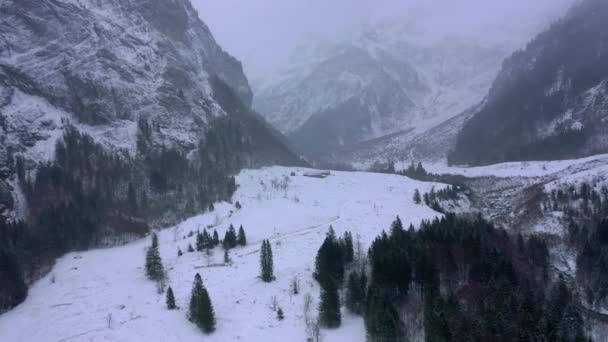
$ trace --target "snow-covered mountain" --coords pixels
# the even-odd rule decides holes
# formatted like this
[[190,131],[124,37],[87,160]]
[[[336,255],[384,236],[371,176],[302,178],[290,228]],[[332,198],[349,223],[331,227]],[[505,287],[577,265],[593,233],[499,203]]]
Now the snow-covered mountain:
[[[482,101],[497,74],[504,59],[537,31],[547,19],[518,24],[517,32],[505,30],[501,27],[489,27],[487,32],[459,33],[436,32],[415,18],[393,19],[381,20],[349,38],[304,44],[294,51],[290,64],[280,72],[255,86],[254,106],[276,127],[288,136],[299,150],[312,158],[351,162],[363,159],[369,160],[367,154],[378,155],[387,140],[393,141],[395,145],[407,145],[415,137],[453,118]],[[407,154],[411,150],[404,146],[396,154]],[[382,158],[392,158],[383,152]]]
[[451,157],[454,163],[486,164],[504,161],[570,158],[604,152],[608,149],[606,120],[608,116],[608,35],[605,28],[605,19],[608,15],[608,3],[600,0],[586,0],[574,7],[568,14],[530,42],[524,50],[516,52],[505,62],[484,103],[464,126]]

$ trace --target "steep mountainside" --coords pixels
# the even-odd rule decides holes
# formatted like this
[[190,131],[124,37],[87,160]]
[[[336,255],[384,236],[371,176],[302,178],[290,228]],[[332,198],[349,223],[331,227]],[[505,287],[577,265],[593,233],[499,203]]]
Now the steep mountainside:
[[458,114],[480,100],[498,71],[501,61],[509,53],[507,48],[478,45],[459,39],[438,39],[426,41],[416,38],[398,23],[390,23],[367,31],[351,41],[316,45],[305,47],[295,53],[298,57],[289,70],[275,80],[261,86],[254,99],[254,106],[266,115],[267,119],[287,135],[301,152],[315,159],[332,159],[328,156],[339,148],[352,149],[360,143],[405,131],[421,133]]
[[600,0],[586,0],[572,9],[569,14],[535,39],[522,51],[518,51],[505,62],[487,97],[485,104],[465,125],[458,138],[455,149],[451,156],[451,163],[486,164],[500,161],[567,158],[592,154],[608,150],[606,117],[608,113],[608,33],[605,28],[605,20],[608,16],[608,2]]
[[150,226],[165,224],[213,208],[214,201],[229,200],[236,187],[234,176],[241,168],[272,164],[302,164],[286,145],[283,137],[267,125],[261,117],[250,109],[252,94],[240,62],[223,51],[188,0],[1,0],[0,5],[0,190],[0,264],[5,265],[0,272],[0,312],[23,299],[23,285],[39,276],[40,266],[50,264],[55,257],[69,250],[86,248],[145,233]]

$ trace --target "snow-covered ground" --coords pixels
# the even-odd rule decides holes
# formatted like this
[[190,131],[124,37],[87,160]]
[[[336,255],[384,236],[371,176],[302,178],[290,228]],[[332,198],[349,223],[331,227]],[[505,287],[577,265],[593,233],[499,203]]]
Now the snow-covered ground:
[[[319,287],[312,279],[315,255],[331,224],[340,236],[346,229],[359,236],[364,248],[399,215],[406,225],[437,216],[436,212],[425,206],[414,204],[412,200],[415,188],[427,193],[434,185],[438,190],[443,185],[417,182],[401,176],[366,173],[333,172],[325,179],[304,177],[305,169],[274,167],[259,170],[244,170],[237,178],[239,188],[233,199],[242,203],[242,209],[236,210],[233,204],[223,203],[217,205],[215,212],[194,217],[159,233],[160,251],[180,310],[168,311],[165,306],[165,294],[159,295],[153,282],[146,279],[143,269],[145,250],[150,243],[148,238],[119,247],[71,253],[60,259],[50,273],[32,286],[29,296],[23,304],[0,317],[0,341],[147,341],[306,341],[303,304],[307,293],[313,297],[312,314],[317,315]],[[217,247],[210,258],[201,252],[186,253],[189,242],[195,246],[195,236],[187,237],[188,233],[213,225],[222,238],[230,223],[237,227],[243,224],[249,245],[231,250],[232,266],[205,267],[223,263],[223,251]],[[217,317],[217,332],[205,337],[186,317],[193,277],[198,271],[201,275],[211,297]],[[342,327],[336,330],[321,330],[325,341],[365,341],[363,319],[344,313]],[[259,278],[259,249],[262,239],[270,239],[274,254],[275,283],[265,284]],[[274,297],[285,313],[285,319],[279,322],[270,307]],[[301,281],[300,295],[290,295],[290,284],[295,276]],[[178,247],[185,253],[181,258],[176,255]]]
[[[545,176],[560,172],[570,168],[580,167],[584,169],[588,169],[600,165],[608,164],[608,154],[602,154],[584,158],[567,160],[547,161],[510,162],[478,167],[454,167],[448,166],[444,163],[440,164],[424,164],[424,166],[429,172],[441,174],[457,174],[472,177],[494,176],[497,177],[538,177]],[[404,162],[396,165],[397,168],[407,168],[410,162]]]

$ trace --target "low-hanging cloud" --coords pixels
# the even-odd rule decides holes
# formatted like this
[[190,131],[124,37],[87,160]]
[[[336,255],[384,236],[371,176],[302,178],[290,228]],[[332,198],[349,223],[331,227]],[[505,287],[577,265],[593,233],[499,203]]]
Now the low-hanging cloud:
[[259,74],[284,60],[295,46],[306,37],[332,38],[360,29],[386,17],[399,17],[406,21],[414,21],[437,33],[456,34],[466,34],[479,31],[491,34],[494,28],[497,32],[502,29],[516,31],[521,24],[529,26],[537,23],[539,28],[563,14],[566,8],[577,0],[376,0],[192,0],[201,17],[209,26],[220,44],[232,54],[243,61],[248,73]]

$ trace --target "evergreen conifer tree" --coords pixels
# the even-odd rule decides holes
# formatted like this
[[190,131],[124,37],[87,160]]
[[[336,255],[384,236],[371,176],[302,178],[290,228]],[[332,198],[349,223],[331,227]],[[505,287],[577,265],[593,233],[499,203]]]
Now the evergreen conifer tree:
[[190,303],[189,318],[194,323],[204,332],[208,334],[214,331],[216,322],[213,307],[206,289],[203,285],[200,275],[197,273],[194,280]]
[[202,248],[208,250],[213,248],[213,242],[211,237],[208,233],[205,229],[202,235]]
[[337,328],[341,325],[341,321],[340,304],[338,290],[337,286],[333,282],[329,282],[322,287],[321,291],[321,295],[319,307],[319,323],[323,326],[327,328]]
[[343,248],[344,260],[347,264],[353,262],[354,258],[354,252],[353,241],[352,236],[350,232],[346,231],[342,240],[343,242]]
[[214,247],[219,245],[219,236],[217,232],[218,231],[214,229],[213,235],[212,239]]
[[236,247],[237,243],[237,238],[236,231],[233,225],[231,224],[225,234],[223,245],[224,249],[230,249]]
[[179,248],[178,247],[178,252],[177,253],[178,257],[181,257],[183,254],[182,250]]
[[413,198],[413,200],[415,204],[421,204],[422,202],[422,198],[418,189],[416,189]]
[[168,287],[168,288],[166,296],[166,300],[167,308],[170,310],[172,310],[176,309],[175,299],[173,291],[171,287]]
[[224,262],[225,264],[229,264],[231,261],[229,254],[229,250],[225,250],[224,253]]
[[335,232],[331,226],[326,237],[316,256],[314,278],[323,286],[330,282],[334,283],[338,288],[343,283],[344,271],[344,257],[342,244],[336,239]]
[[188,251],[189,253],[194,252],[194,249],[190,243],[188,246],[187,252]]
[[273,269],[273,259],[271,246],[269,240],[263,240],[262,245],[260,252],[261,279],[265,282],[270,282],[274,280]]
[[364,270],[363,269],[361,273],[355,271],[351,272],[348,278],[347,286],[346,291],[346,307],[352,312],[356,314],[362,315],[364,312],[364,308],[366,292],[367,281]]
[[246,236],[242,225],[241,225],[238,232],[238,238],[237,240],[238,244],[242,246],[246,246],[247,242]]
[[147,278],[158,281],[164,278],[164,270],[162,262],[158,248],[158,238],[155,232],[152,236],[152,246],[147,250],[146,255],[146,260],[145,267]]
[[284,319],[284,314],[282,309],[280,308],[278,308],[277,313],[277,318],[280,322],[281,321]]
[[196,250],[199,251],[199,252],[204,250],[205,246],[203,235],[199,232],[197,232],[196,237]]

